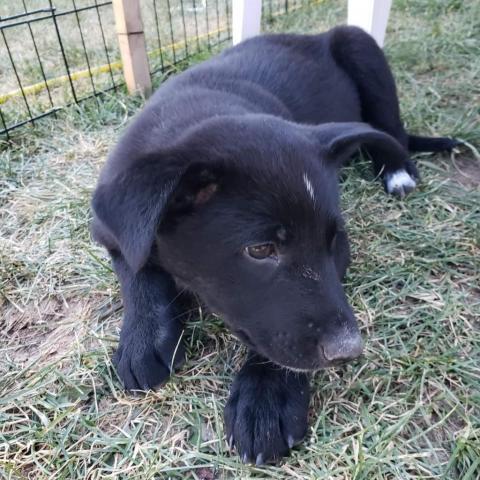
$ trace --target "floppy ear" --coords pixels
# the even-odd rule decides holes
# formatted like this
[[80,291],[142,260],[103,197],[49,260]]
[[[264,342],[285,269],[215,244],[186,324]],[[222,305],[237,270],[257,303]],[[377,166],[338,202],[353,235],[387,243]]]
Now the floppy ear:
[[155,159],[147,159],[124,171],[107,183],[101,183],[94,192],[92,206],[95,213],[94,226],[94,236],[109,249],[119,251],[132,269],[135,273],[144,266],[150,255],[158,227],[165,215],[167,209],[180,212],[185,212],[209,200],[217,188],[208,166],[197,164],[186,165],[184,162],[163,160]]
[[324,152],[327,162],[334,162],[334,164],[339,165],[356,151],[359,147],[363,146],[374,148],[385,156],[386,161],[396,164],[398,162],[403,162],[408,154],[405,148],[394,138],[386,133],[376,129],[365,123],[355,122],[339,122],[337,123],[323,124],[314,128],[314,135]]

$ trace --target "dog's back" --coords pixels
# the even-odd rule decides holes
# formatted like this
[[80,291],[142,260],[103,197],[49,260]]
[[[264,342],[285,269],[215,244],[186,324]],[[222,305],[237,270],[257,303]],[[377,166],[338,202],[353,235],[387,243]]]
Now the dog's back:
[[361,121],[360,104],[354,82],[336,63],[330,49],[332,31],[324,34],[308,36],[280,34],[256,37],[241,44],[168,80],[155,94],[137,117],[112,154],[102,176],[108,178],[134,163],[139,158],[151,152],[166,149],[181,141],[189,133],[189,129],[210,118],[225,115],[239,115],[251,113],[269,114],[302,123],[317,124],[328,122]]

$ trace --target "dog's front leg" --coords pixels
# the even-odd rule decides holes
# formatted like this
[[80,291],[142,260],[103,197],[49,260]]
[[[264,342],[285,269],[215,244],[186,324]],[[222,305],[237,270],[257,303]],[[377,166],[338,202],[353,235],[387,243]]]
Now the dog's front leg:
[[120,281],[124,308],[124,315],[118,350],[114,356],[114,361],[117,371],[127,390],[138,389],[152,389],[164,383],[168,378],[173,367],[181,363],[184,357],[184,349],[180,341],[182,329],[182,314],[177,305],[178,294],[171,277],[158,267],[147,265],[138,272],[134,274],[120,255],[112,257],[115,271]]
[[235,378],[225,410],[225,422],[228,444],[235,447],[243,462],[254,462],[258,464],[275,461],[287,454],[290,448],[303,439],[307,430],[307,420],[309,401],[309,380],[307,374],[290,371],[275,365],[252,352],[247,361]]

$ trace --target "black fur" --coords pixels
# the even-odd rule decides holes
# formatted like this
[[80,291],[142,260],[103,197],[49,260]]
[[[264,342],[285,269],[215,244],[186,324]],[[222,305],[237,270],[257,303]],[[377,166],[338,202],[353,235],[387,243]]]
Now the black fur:
[[450,151],[454,148],[460,144],[460,142],[454,139],[450,138],[435,138],[425,137],[413,135],[408,135],[408,149],[413,152],[433,152]]
[[232,386],[230,396],[225,409],[225,424],[228,443],[231,448],[235,446],[242,456],[243,462],[254,462],[258,464],[277,459],[286,454],[292,446],[300,442],[306,434],[309,402],[309,384],[307,376],[289,372],[264,360],[256,355],[250,355],[245,364],[238,374]]
[[[337,175],[340,165],[361,146],[372,156],[374,171],[386,181],[397,171],[405,170],[415,179],[418,172],[408,156],[407,148],[437,150],[455,145],[451,139],[432,139],[409,136],[401,123],[394,81],[383,54],[372,39],[358,28],[340,27],[318,36],[272,35],[255,37],[165,82],[139,114],[108,159],[93,198],[93,236],[109,250],[121,286],[125,312],[119,347],[115,357],[117,370],[127,389],[147,389],[161,385],[184,356],[181,339],[182,321],[187,311],[180,301],[183,292],[193,292],[207,308],[221,315],[227,325],[252,351],[236,379],[225,412],[227,435],[244,460],[260,463],[277,459],[304,436],[307,427],[308,375],[286,369],[311,371],[359,356],[363,347],[359,331],[341,284],[349,262],[348,241],[340,212]],[[262,260],[253,258],[249,246],[267,243],[269,254]],[[412,186],[395,188],[394,192],[404,195]]]

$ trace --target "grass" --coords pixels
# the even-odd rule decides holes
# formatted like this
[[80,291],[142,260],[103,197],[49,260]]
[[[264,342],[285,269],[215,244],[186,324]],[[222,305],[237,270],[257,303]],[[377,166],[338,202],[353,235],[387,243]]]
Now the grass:
[[[423,179],[420,188],[403,202],[387,198],[363,161],[345,169],[342,199],[352,241],[353,261],[346,287],[367,344],[364,358],[345,367],[316,373],[308,437],[281,465],[261,468],[245,466],[225,447],[222,414],[230,383],[246,352],[225,330],[220,320],[199,314],[187,325],[188,362],[161,391],[140,396],[124,394],[109,359],[117,343],[122,311],[118,287],[104,251],[92,243],[88,232],[90,196],[105,156],[142,101],[121,96],[107,97],[98,109],[94,103],[70,109],[32,129],[21,130],[0,154],[0,476],[11,479],[189,478],[362,479],[480,479],[480,295],[479,282],[480,186],[480,132],[478,75],[480,71],[480,7],[475,0],[396,0],[391,14],[386,49],[398,82],[403,114],[409,129],[418,133],[455,135],[468,142],[451,155],[417,155]],[[342,22],[346,15],[344,4],[332,1],[278,19],[266,28],[277,31],[316,32]]]
[[[65,77],[67,73],[61,50],[62,44],[70,73],[94,71],[93,77],[84,75],[73,82],[76,98],[81,99],[114,86],[112,80],[118,87],[123,80],[112,4],[91,0],[53,0],[53,5],[57,14],[58,34],[51,16],[46,13],[34,14],[25,18],[42,20],[3,29],[0,38],[0,105],[7,126],[29,118],[29,113],[19,89],[21,83],[22,87],[41,86],[35,96],[26,94],[32,115],[38,115],[54,107],[61,107],[74,101],[70,84]],[[167,1],[143,0],[141,4],[143,24],[151,72],[169,70],[172,63],[176,63],[209,47],[224,42],[228,37],[230,26],[227,22],[227,11],[231,12],[231,0],[171,0]],[[25,12],[24,5],[29,12],[44,8],[49,3],[42,0],[24,0],[24,2],[0,2],[0,18]],[[42,68],[49,83],[50,92],[45,89]],[[2,26],[25,20],[21,19],[2,21]],[[113,65],[113,69],[95,70],[101,66],[107,67],[109,62]],[[97,9],[91,7],[96,4],[102,5]],[[76,8],[80,10],[77,14],[72,11]],[[8,97],[4,103],[4,94]],[[56,81],[63,76],[63,81]],[[13,91],[18,94],[10,96]]]
[[[61,108],[74,102],[72,87],[68,80],[65,60],[72,78],[76,99],[82,100],[94,94],[116,87],[123,90],[123,79],[112,3],[89,0],[51,0],[56,12],[57,32],[51,14],[43,12],[11,20],[4,20],[10,16],[22,13],[26,10],[32,12],[48,7],[44,0],[22,0],[22,2],[0,2],[0,22],[3,27],[0,39],[0,128],[13,125],[50,110]],[[140,4],[150,71],[154,74],[171,72],[176,65],[207,50],[216,51],[219,45],[224,46],[231,35],[231,0],[143,0]],[[285,0],[268,0],[264,5],[264,18],[271,19],[286,11]],[[288,10],[293,11],[313,0],[290,0]],[[20,86],[26,91],[26,99],[22,96]],[[31,20],[29,24],[22,24],[26,19]],[[45,78],[49,88],[45,88]]]

